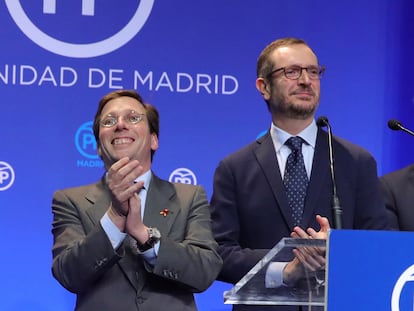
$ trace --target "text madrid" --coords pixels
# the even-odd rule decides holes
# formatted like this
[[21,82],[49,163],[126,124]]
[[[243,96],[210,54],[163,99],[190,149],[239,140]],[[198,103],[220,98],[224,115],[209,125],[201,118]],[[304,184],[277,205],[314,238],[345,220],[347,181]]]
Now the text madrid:
[[[137,70],[127,73],[122,69],[110,69],[90,68],[85,71],[87,78],[84,83],[90,88],[128,89],[132,88],[138,90],[144,87],[151,91],[155,91],[166,90],[172,92],[178,92],[187,93],[191,92],[209,94],[232,95],[238,91],[239,85],[237,78],[231,75],[226,75],[199,73],[193,74],[178,72],[173,74],[165,72],[156,73],[153,71],[149,71],[143,74]],[[49,65],[41,69],[28,65],[10,65],[6,64],[2,71],[0,68],[0,83],[5,85],[36,86],[72,87],[78,84],[81,79],[78,71],[71,67],[60,67],[57,69],[52,69]]]

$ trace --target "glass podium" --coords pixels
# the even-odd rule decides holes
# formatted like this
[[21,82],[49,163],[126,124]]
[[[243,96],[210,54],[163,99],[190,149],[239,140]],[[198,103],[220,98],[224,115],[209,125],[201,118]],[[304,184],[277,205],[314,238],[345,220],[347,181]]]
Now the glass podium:
[[315,250],[326,254],[326,240],[308,239],[283,238],[229,291],[224,292],[224,304],[231,304],[260,305],[294,305],[317,306],[325,306],[325,285],[326,275],[325,270],[315,271],[305,270],[300,281],[291,286],[287,286],[283,285],[276,288],[266,288],[265,281],[265,274],[270,263],[275,262],[289,262],[295,257],[292,250],[297,249],[304,251],[310,251]]

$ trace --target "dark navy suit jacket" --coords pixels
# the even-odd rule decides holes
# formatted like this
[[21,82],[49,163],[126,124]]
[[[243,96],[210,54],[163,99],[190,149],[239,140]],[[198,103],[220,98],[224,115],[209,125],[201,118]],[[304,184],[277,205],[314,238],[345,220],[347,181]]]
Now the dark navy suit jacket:
[[[215,172],[213,192],[211,200],[213,233],[219,245],[219,252],[223,259],[224,263],[219,279],[225,282],[236,283],[275,245],[284,237],[289,237],[293,227],[293,221],[285,192],[273,142],[269,133],[240,150],[228,156],[220,162]],[[365,150],[340,138],[334,137],[333,142],[337,191],[343,211],[342,225],[344,229],[389,229],[385,208],[380,191],[376,163],[373,157]],[[318,128],[314,157],[301,226],[303,228],[311,227],[317,230],[321,229],[316,220],[316,214],[328,217],[332,226],[332,181],[331,177],[327,133]],[[288,310],[298,310],[298,307],[261,307],[257,309]],[[234,309],[241,310],[251,310],[255,308],[239,306]]]

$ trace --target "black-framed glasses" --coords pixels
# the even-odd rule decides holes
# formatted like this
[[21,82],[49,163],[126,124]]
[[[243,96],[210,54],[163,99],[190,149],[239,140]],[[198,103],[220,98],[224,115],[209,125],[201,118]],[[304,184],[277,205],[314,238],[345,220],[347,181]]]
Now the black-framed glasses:
[[[121,116],[124,121],[129,123],[130,124],[134,125],[138,123],[144,119],[145,114],[139,113],[133,110],[131,110],[126,114],[122,116]],[[117,124],[120,117],[120,116],[109,114],[108,115],[104,117],[100,120],[100,124],[104,127],[105,127],[109,128],[114,126]]]
[[325,66],[311,66],[303,67],[296,65],[291,65],[293,66],[282,67],[274,70],[267,76],[269,77],[276,73],[276,72],[283,71],[286,78],[293,80],[296,80],[300,78],[303,70],[306,70],[309,79],[314,80],[318,80],[322,78],[326,68]]

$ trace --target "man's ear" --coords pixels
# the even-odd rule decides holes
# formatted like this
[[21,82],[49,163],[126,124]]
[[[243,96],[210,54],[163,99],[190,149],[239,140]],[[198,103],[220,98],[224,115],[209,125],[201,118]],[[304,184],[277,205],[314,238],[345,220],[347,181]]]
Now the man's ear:
[[257,78],[256,83],[256,87],[257,89],[261,94],[264,98],[266,100],[268,100],[270,97],[270,88],[266,80],[262,78]]
[[154,133],[152,133],[151,136],[151,150],[155,151],[156,150],[158,149],[159,145],[159,143],[157,135]]

